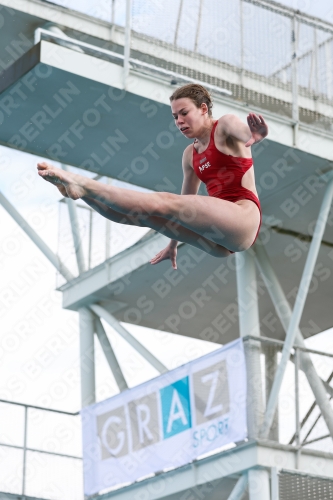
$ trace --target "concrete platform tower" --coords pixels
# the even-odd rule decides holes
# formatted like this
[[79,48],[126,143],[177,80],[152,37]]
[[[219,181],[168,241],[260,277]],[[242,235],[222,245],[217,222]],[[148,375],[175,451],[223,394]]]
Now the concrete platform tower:
[[[0,193],[0,202],[57,269],[65,309],[79,312],[81,356],[86,361],[81,373],[82,407],[95,402],[94,336],[98,337],[120,391],[127,389],[127,383],[100,319],[106,322],[162,374],[168,369],[123,326],[126,322],[221,344],[243,337],[246,355],[248,384],[248,439],[232,448],[177,469],[104,493],[100,498],[166,500],[201,498],[209,500],[254,500],[333,499],[333,439],[332,374],[324,379],[314,355],[332,362],[332,355],[307,349],[304,340],[332,326],[333,192],[333,25],[268,0],[240,0],[212,13],[203,0],[197,0],[195,16],[186,11],[185,1],[179,0],[176,11],[156,2],[126,1],[126,15],[108,22],[41,0],[1,0],[1,46],[6,48],[0,58],[0,144],[60,162],[66,168],[77,167],[92,173],[103,182],[122,181],[148,190],[179,193],[182,180],[180,158],[187,141],[176,131],[169,108],[169,96],[177,85],[195,81],[205,84],[214,97],[214,117],[233,112],[245,121],[248,110],[263,113],[270,126],[269,138],[253,148],[257,183],[263,211],[263,224],[258,241],[252,249],[220,261],[183,243],[179,246],[177,274],[167,263],[150,267],[149,258],[164,246],[168,238],[152,231],[117,255],[112,254],[112,231],[108,225],[98,243],[104,253],[97,263],[93,258],[94,219],[90,210],[81,203],[66,199],[61,204],[64,224],[71,224],[76,261],[64,266],[64,248],[56,256],[17,211],[13,204]],[[279,391],[291,360],[295,368],[293,404],[295,415],[295,433],[287,444],[279,436],[283,414],[279,409]],[[300,413],[300,377],[306,380],[313,394],[313,404],[304,415]],[[88,229],[84,235],[79,221],[84,211]],[[310,433],[319,426],[324,431],[313,439]]]

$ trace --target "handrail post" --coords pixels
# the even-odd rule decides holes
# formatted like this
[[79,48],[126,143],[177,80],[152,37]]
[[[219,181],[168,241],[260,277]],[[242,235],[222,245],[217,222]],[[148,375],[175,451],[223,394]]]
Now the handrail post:
[[298,94],[298,69],[297,48],[298,42],[297,37],[296,22],[297,24],[296,16],[294,15],[291,22],[292,22],[291,36],[292,40],[292,52],[291,75],[292,97],[292,118],[294,123],[293,128],[294,132],[293,145],[297,147],[298,139],[299,117]]
[[331,43],[331,39],[330,38],[329,42],[326,42],[325,47],[325,53],[326,73],[326,81],[327,93],[327,97],[330,101],[332,98],[332,85],[333,81],[332,76],[332,57],[330,43]]
[[[107,219],[105,219],[105,260],[107,260],[111,255],[111,220]],[[106,182],[108,183],[106,184],[111,184],[111,179],[109,178],[107,178]]]
[[128,79],[129,73],[130,64],[129,63],[130,55],[131,33],[132,10],[132,0],[126,0],[126,21],[125,30],[124,53],[124,65],[123,80],[123,84],[124,90],[127,90]]
[[82,306],[79,310],[80,349],[80,361],[81,383],[81,401],[82,407],[95,403],[96,399],[95,380],[95,360],[94,337],[94,317],[90,310]]
[[112,42],[113,38],[115,27],[115,0],[111,0],[111,22],[110,39]]
[[279,478],[278,471],[276,467],[272,467],[271,470],[271,500],[279,500]]
[[300,419],[299,396],[299,351],[297,347],[295,347],[295,353],[294,357],[295,363],[294,369],[295,367],[295,443],[297,448],[296,453],[295,469],[299,469],[300,451]]
[[240,16],[240,85],[244,87],[244,26],[243,5],[243,0],[239,0]]
[[174,37],[174,46],[178,45],[177,44],[178,34],[179,29],[180,21],[182,14],[183,4],[183,0],[180,0],[180,1],[176,26]]
[[92,233],[93,215],[93,210],[90,210],[89,217],[89,231],[88,236],[89,234],[88,251],[88,269],[92,268],[91,267],[92,259]]
[[26,463],[27,443],[27,426],[28,408],[26,405],[24,408],[25,412],[24,413],[25,422],[24,420],[24,433],[23,454],[23,460],[22,481],[22,500],[26,499],[25,498],[25,483],[26,467]]
[[199,37],[201,25],[202,13],[202,8],[203,0],[200,0],[199,7],[197,25],[196,30],[195,43],[194,48],[194,52],[197,52],[198,46]]
[[314,78],[314,96],[316,100],[318,97],[319,91],[318,70],[318,47],[317,34],[317,30],[314,26],[313,31],[313,58],[314,66],[313,70]]
[[[73,199],[69,198],[65,198],[68,209],[71,228],[77,265],[79,273],[80,274],[86,270],[84,253],[83,250],[82,237],[80,229],[79,221],[77,213],[77,208]],[[68,166],[64,164],[61,164],[64,171],[69,172],[70,170]]]

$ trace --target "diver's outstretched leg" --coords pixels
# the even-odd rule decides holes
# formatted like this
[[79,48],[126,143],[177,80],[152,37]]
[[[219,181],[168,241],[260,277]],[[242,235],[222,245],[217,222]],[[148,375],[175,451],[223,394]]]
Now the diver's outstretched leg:
[[135,214],[129,215],[125,215],[117,212],[101,202],[88,197],[83,197],[82,200],[84,201],[101,215],[108,219],[117,223],[142,227],[149,227],[170,238],[187,243],[215,257],[221,258],[229,256],[231,252],[222,246],[214,243],[207,239],[188,229],[183,227],[178,224],[166,219],[156,216],[147,216],[143,218]]
[[175,221],[181,226],[188,229],[212,242],[234,251],[241,251],[251,246],[256,235],[260,220],[260,214],[257,206],[251,200],[242,200],[234,203],[218,198],[194,195],[179,195],[168,193],[143,193],[101,183],[82,176],[59,169],[42,162],[38,167],[39,173],[44,179],[56,185],[63,185],[66,189],[67,194],[74,199],[86,197],[93,198],[103,203],[112,209],[125,215],[135,213],[144,216],[155,216]]

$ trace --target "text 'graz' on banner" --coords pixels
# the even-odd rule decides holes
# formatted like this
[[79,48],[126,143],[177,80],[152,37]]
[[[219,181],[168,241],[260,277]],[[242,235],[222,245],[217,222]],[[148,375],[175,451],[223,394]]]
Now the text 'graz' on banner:
[[237,340],[209,354],[107,400],[85,408],[81,411],[83,426],[83,447],[85,478],[85,494],[90,495],[118,484],[128,483],[155,472],[181,466],[202,455],[243,439],[247,436],[246,423],[246,373],[242,340]]

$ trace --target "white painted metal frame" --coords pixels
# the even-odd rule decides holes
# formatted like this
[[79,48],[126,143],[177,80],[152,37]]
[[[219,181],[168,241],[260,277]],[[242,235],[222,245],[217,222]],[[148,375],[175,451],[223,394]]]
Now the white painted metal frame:
[[96,399],[95,368],[94,330],[94,315],[88,308],[80,308],[79,311],[80,346],[80,361],[81,383],[81,401],[82,407],[95,403]]
[[[79,412],[74,413],[42,407],[24,404],[25,403],[14,402],[6,400],[0,399],[0,403],[7,404],[14,406],[18,406],[24,409],[24,423],[23,442],[23,446],[16,445],[10,443],[0,442],[0,446],[3,447],[21,450],[23,451],[22,464],[22,495],[21,499],[25,500],[26,481],[27,467],[27,452],[32,452],[62,457],[75,459],[82,460],[82,457],[60,453],[53,451],[48,451],[36,448],[32,448],[28,446],[28,425],[29,415],[28,410],[30,409],[60,414],[70,416],[78,416]],[[4,500],[5,497],[1,495]]]
[[332,76],[332,53],[331,49],[332,39],[330,37],[329,42],[325,43],[325,49],[326,69],[326,74],[327,96],[329,100],[332,99],[332,83],[333,85]]
[[[236,253],[236,268],[237,288],[240,336],[243,338],[248,335],[253,335],[253,337],[260,337],[260,326],[257,289],[256,272],[254,253],[250,251],[240,253]],[[264,409],[261,378],[260,357],[261,347],[260,342],[251,340],[244,345],[247,369],[247,374],[248,394],[251,394],[247,407],[247,420],[248,434],[250,439],[256,439],[262,422]]]
[[271,495],[270,484],[270,475],[268,470],[263,468],[253,468],[248,471],[248,486],[249,500],[270,500]]
[[[180,0],[179,6],[177,19],[175,31],[174,38],[174,45],[178,44],[177,43],[179,28],[181,18],[182,14],[183,6],[183,0]],[[198,21],[199,23],[199,20]],[[198,32],[198,29],[197,30]]]
[[[266,250],[259,237],[259,241],[255,244],[256,262],[270,295],[277,314],[286,333],[292,316],[292,310],[284,293],[271,264]],[[322,415],[333,437],[333,412],[327,399],[326,393],[327,389],[318,375],[309,355],[306,351],[300,351],[300,356],[301,366],[306,376]],[[305,348],[304,340],[301,331],[297,327],[296,340],[298,345]]]
[[126,91],[127,85],[129,75],[130,67],[130,59],[131,37],[132,11],[132,0],[126,0],[126,16],[125,33],[124,56],[124,66],[123,87]]
[[296,146],[298,142],[299,115],[298,92],[298,65],[297,50],[298,46],[297,31],[298,33],[296,16],[294,16],[291,21],[292,25],[292,59],[291,66],[292,76],[291,80],[292,86],[292,118],[294,122],[294,145]]
[[[81,385],[81,401],[82,407],[95,403],[96,399],[95,362],[95,356],[94,335],[95,331],[94,316],[92,312],[86,308],[79,308],[79,315],[80,343],[80,363]],[[66,198],[72,232],[73,239],[76,258],[79,274],[85,271],[84,257],[81,240],[80,230],[75,203],[72,199]],[[62,164],[63,170],[70,171],[66,165]]]
[[296,454],[295,469],[299,469],[300,455],[301,451],[300,442],[300,405],[299,382],[299,353],[300,355],[299,349],[295,348],[295,353],[294,357],[295,363],[294,362],[295,376],[295,430],[296,428],[295,434],[295,438],[297,450]]
[[[290,350],[298,333],[298,327],[314,265],[317,257],[333,194],[333,180],[327,188],[302,279],[294,310],[287,322],[287,336],[280,365],[273,386],[261,435],[266,437],[276,407],[278,395],[285,367],[290,355]],[[92,311],[102,317],[161,373],[168,369],[146,349],[107,311],[99,305],[93,305],[89,309],[83,308],[79,310],[81,327],[83,334],[81,349],[81,356],[87,357],[89,361],[87,370],[91,376],[82,396],[82,402],[94,400],[95,388],[95,380],[94,353],[92,349],[95,330],[100,341],[107,337],[100,319],[96,319]],[[240,307],[249,299],[248,288],[251,288],[251,300],[253,300],[253,292],[256,282],[254,262],[254,255],[250,252],[244,252],[242,256],[236,253],[238,293]],[[241,500],[250,477],[250,500],[263,498],[267,499],[268,471],[252,469],[248,474],[242,474],[228,500]],[[70,272],[63,266],[58,257],[51,251],[0,192],[0,202],[26,233],[63,276],[69,280],[73,278]],[[250,332],[255,335],[260,336],[257,298],[247,314],[240,315],[240,323],[241,337]],[[127,80],[129,74],[130,48],[130,22],[127,17],[131,11],[131,0],[127,0],[126,33],[124,64],[124,88],[126,88]],[[110,344],[108,359],[111,369],[119,367],[120,375],[117,381],[119,389],[128,387],[115,357]],[[255,475],[263,479],[263,494],[251,494],[251,478]],[[272,483],[271,496],[272,500],[278,500],[278,485],[273,487],[273,477],[278,475],[276,471],[272,472]],[[84,270],[79,250],[80,245],[75,244],[80,273]],[[72,222],[77,229],[75,208],[69,204]],[[324,406],[322,397],[319,396],[321,411]],[[260,414],[260,408],[256,407],[252,410]],[[260,351],[255,344],[256,356]],[[258,376],[260,377],[260,363],[256,365],[259,370]],[[298,370],[297,360],[294,368]],[[240,261],[244,256],[244,263]],[[333,419],[329,416],[333,426]],[[261,395],[259,386],[258,395]]]
[[197,51],[199,38],[201,25],[202,18],[202,14],[203,0],[199,0],[200,4],[199,2],[198,20],[197,23],[195,39],[194,51]]
[[51,250],[34,230],[26,221],[9,201],[0,191],[0,203],[15,221],[45,256],[62,276],[68,281],[72,280],[74,277],[64,264],[61,262],[60,257]]
[[248,484],[248,475],[249,474],[245,473],[240,476],[228,498],[228,500],[242,500],[246,491]]
[[108,363],[117,384],[120,392],[129,389],[127,383],[122,371],[119,363],[100,319],[98,316],[95,316],[95,331]]
[[[277,362],[279,346],[277,345],[262,343],[261,346],[265,359],[265,401],[268,400],[275,374],[277,366]],[[279,413],[278,408],[275,413],[273,423],[269,434],[268,439],[274,441],[279,442]]]
[[147,349],[125,328],[121,324],[115,317],[104,308],[97,304],[93,304],[89,307],[96,315],[102,318],[122,337],[160,373],[164,373],[169,370]]
[[[132,66],[134,67],[149,70],[160,75],[162,77],[166,77],[171,80],[175,80],[179,83],[196,83],[203,84],[206,88],[223,96],[232,96],[232,92],[226,89],[182,75],[178,73],[144,62],[140,60],[129,57],[129,70]],[[37,28],[35,31],[35,44],[41,42],[43,33],[47,37],[61,40],[66,42],[70,41],[72,46],[87,48],[97,54],[104,54],[115,60],[119,63],[122,63],[125,67],[124,56],[115,52],[66,36],[68,35],[53,32],[48,29],[42,28]]]
[[239,0],[240,18],[240,59],[241,57],[240,64],[240,83],[243,87],[244,83],[244,57],[245,53],[244,48],[244,13],[243,0]]
[[271,500],[279,500],[279,481],[278,470],[276,467],[272,467],[271,470]]
[[271,0],[243,0],[244,2],[256,5],[286,17],[293,18],[295,15],[301,21],[306,24],[310,26],[314,26],[318,28],[328,32],[332,32],[332,23],[327,22],[323,19],[315,18],[309,14],[300,11]]
[[[78,269],[80,274],[86,270],[82,245],[82,240],[80,234],[80,230],[79,223],[75,201],[70,198],[65,198],[66,203],[68,207],[70,221],[73,239],[74,247]],[[70,170],[66,164],[62,164],[62,169],[66,171]]]
[[[246,308],[248,312],[244,311],[241,315],[241,331],[242,335],[249,332],[249,327],[251,327],[251,332],[257,336],[259,335],[259,319],[257,305],[258,307],[255,291],[256,281],[253,252],[249,251],[242,254],[236,254],[237,264],[237,277],[239,292],[239,302],[240,306],[247,304],[249,299],[254,300],[254,304],[252,308]],[[96,328],[93,324],[95,319],[93,314],[85,307],[80,310],[80,319],[83,323],[82,328],[84,332],[81,353],[90,360],[90,373],[94,373],[94,357],[91,348],[93,335]],[[315,235],[319,241],[320,246],[321,237],[325,226],[325,213],[329,207],[329,200],[332,195],[332,189],[333,181],[330,181],[323,201],[324,210],[321,210],[321,226],[315,230]],[[249,472],[249,485],[250,493],[253,489],[250,482],[258,482],[259,476],[264,485],[263,491],[267,491],[268,478],[267,471],[254,469]],[[94,378],[90,376],[90,381],[86,387],[82,398],[83,402],[92,401],[92,396],[94,396]],[[114,328],[116,326],[123,328],[121,324],[117,325],[117,320],[100,306],[96,306],[99,307],[94,312],[105,318],[108,318]],[[26,221],[15,211],[13,216],[19,224]],[[33,241],[37,241],[35,231],[31,228],[27,233]],[[49,249],[44,243],[40,249],[47,255]],[[3,203],[5,209],[12,206],[9,204]],[[258,500],[258,496],[253,496],[254,492],[251,496]],[[165,369],[163,365],[159,368]],[[5,201],[4,196],[1,201]],[[258,474],[258,478],[253,477]]]
[[278,401],[278,397],[285,371],[296,336],[311,280],[319,251],[327,220],[332,202],[333,192],[333,178],[328,183],[315,227],[312,241],[310,247],[297,295],[293,312],[289,323],[280,363],[279,363],[269,399],[267,405],[264,420],[260,433],[260,437],[266,438],[269,432],[271,426]]
[[[240,335],[244,337],[249,334],[260,339],[260,327],[256,272],[254,252],[251,249],[241,253],[236,253],[236,272]],[[260,356],[261,350],[261,346],[260,342],[250,340],[244,345],[247,369],[247,389],[248,393],[247,410],[247,419],[248,435],[250,439],[257,439],[263,417],[263,399],[261,369]],[[267,471],[256,469],[250,469],[247,474],[249,494],[250,500],[270,500],[269,476]],[[240,488],[235,498],[240,500],[244,491],[245,490]],[[260,483],[261,485],[260,490],[255,486]]]
[[[169,369],[152,354],[106,310],[97,303],[86,308],[79,308],[80,340],[81,372],[81,394],[83,406],[95,402],[95,375],[94,352],[94,334],[95,328],[94,321],[95,317],[94,314],[104,319],[147,361],[160,373],[165,373]],[[69,281],[75,278],[61,262],[58,256],[52,252],[52,251],[31,227],[0,191],[0,202],[5,209],[13,218],[40,250],[49,260],[63,277]],[[120,385],[125,388],[125,379],[121,380],[120,375],[117,381]],[[78,227],[72,219],[72,226]],[[108,362],[112,360],[109,354],[108,354]],[[75,214],[74,210],[69,216]],[[78,233],[78,240],[80,241],[79,231]],[[116,368],[116,363],[111,364]],[[99,334],[102,332],[99,327]]]

